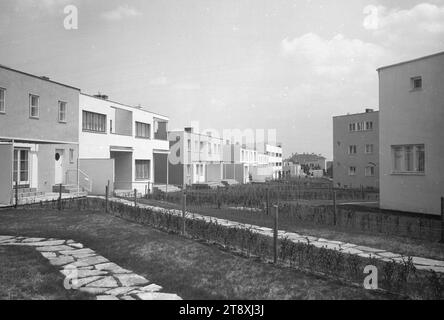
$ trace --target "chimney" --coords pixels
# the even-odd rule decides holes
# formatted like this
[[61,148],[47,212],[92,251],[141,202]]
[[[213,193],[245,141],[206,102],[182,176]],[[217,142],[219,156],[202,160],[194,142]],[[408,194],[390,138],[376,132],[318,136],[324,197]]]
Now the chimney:
[[40,77],[44,80],[50,80],[50,78],[46,76],[42,76]]
[[94,95],[94,97],[104,100],[108,100],[109,97],[106,95],[102,94],[99,92],[98,94]]
[[374,109],[368,108],[366,108],[365,111],[365,113],[370,113],[374,112]]

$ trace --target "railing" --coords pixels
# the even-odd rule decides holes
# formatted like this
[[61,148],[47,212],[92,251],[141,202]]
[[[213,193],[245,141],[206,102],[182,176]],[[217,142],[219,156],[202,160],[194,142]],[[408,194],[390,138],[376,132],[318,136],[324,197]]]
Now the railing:
[[78,185],[81,190],[83,191],[92,192],[92,181],[88,175],[86,173],[79,169],[73,169],[71,170],[67,170],[66,175],[66,184],[71,185]]

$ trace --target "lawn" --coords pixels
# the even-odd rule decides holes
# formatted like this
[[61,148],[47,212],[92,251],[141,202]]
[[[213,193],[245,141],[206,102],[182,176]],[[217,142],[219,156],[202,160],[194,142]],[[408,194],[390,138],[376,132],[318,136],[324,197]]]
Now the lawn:
[[91,299],[92,296],[73,290],[65,290],[63,283],[64,277],[59,273],[57,268],[50,265],[46,259],[39,253],[35,249],[26,247],[12,247],[0,246],[0,300],[70,300]]
[[[444,260],[444,244],[435,242],[398,236],[393,236],[385,234],[374,234],[362,232],[343,230],[337,228],[325,226],[316,226],[305,224],[297,225],[280,220],[278,229],[315,237],[338,241],[377,248],[410,256],[416,256]],[[273,228],[274,224],[274,217],[272,214],[268,216],[262,214],[258,215],[253,212],[244,210],[235,210],[226,208],[218,209],[214,207],[206,206],[188,206],[187,211],[218,218],[266,227]],[[161,207],[170,208],[181,209],[180,205],[175,204],[163,201],[140,199],[139,202]]]
[[[126,221],[104,213],[84,211],[67,211],[43,210],[21,211],[8,210],[0,212],[0,235],[14,235],[49,238],[72,239],[81,243],[123,267],[131,270],[164,287],[165,291],[175,293],[186,299],[392,299],[398,297],[378,292],[373,292],[320,277],[286,268],[278,267],[222,251],[216,247],[208,245]],[[1,282],[4,291],[15,287],[16,277],[5,274]],[[17,269],[32,270],[28,263],[22,263],[19,259]],[[11,252],[1,251],[1,261],[10,260]],[[48,287],[59,285],[63,288],[60,280],[48,280]],[[26,251],[30,257],[37,258],[32,252]],[[20,293],[24,299],[27,294]],[[31,274],[23,278],[30,278]]]

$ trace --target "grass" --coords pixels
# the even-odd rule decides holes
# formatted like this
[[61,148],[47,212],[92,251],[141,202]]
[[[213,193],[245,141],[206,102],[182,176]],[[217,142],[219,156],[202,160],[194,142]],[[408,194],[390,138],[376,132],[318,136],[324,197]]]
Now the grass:
[[26,247],[12,247],[0,246],[0,300],[68,300],[77,299],[75,300],[92,299],[89,295],[72,290],[65,290],[63,283],[64,277],[59,273],[57,268],[51,266],[35,249]]
[[[360,245],[373,247],[409,256],[416,256],[444,260],[444,244],[435,242],[398,236],[394,236],[383,234],[378,235],[362,232],[343,230],[338,228],[323,226],[316,226],[305,224],[296,225],[292,223],[281,220],[278,229],[310,236]],[[228,209],[229,208],[216,209],[215,207],[197,206],[188,206],[188,211],[218,218],[266,227],[273,228],[274,224],[274,216],[259,215],[249,211]],[[160,201],[140,199],[140,202],[162,207],[169,208],[181,209],[180,205]]]
[[113,216],[98,212],[88,212],[43,210],[21,211],[0,211],[0,234],[39,237],[50,237],[76,240],[123,267],[131,270],[164,287],[165,291],[176,293],[185,299],[240,299],[244,300],[267,299],[392,299],[398,297],[382,293],[369,291],[335,281],[286,268],[278,267],[242,257],[221,250],[215,246],[211,246],[119,219]]

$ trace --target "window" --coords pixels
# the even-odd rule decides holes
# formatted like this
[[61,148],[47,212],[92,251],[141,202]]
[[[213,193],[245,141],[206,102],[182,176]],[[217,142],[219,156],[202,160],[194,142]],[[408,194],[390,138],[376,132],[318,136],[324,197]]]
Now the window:
[[110,120],[110,133],[113,133],[113,120]]
[[369,166],[365,168],[365,176],[370,177],[376,176],[375,175],[375,167],[373,166]]
[[191,152],[191,139],[188,139],[187,143],[188,151]]
[[368,154],[373,154],[374,150],[374,145],[372,144],[367,144],[365,148],[365,153]]
[[83,111],[82,114],[82,127],[83,131],[99,132],[104,133],[106,132],[106,115],[91,112],[87,111]]
[[373,130],[373,122],[371,121],[367,121],[366,124],[366,130],[369,131]]
[[59,117],[59,122],[67,123],[66,122],[66,118],[67,118],[66,114],[67,110],[67,103],[65,102],[59,101],[58,105]]
[[149,124],[138,122],[136,122],[136,137],[150,139],[151,135],[151,125]]
[[412,79],[411,77],[411,82],[412,90],[417,90],[422,89],[422,78],[420,77],[413,77]]
[[349,154],[357,154],[357,146],[355,145],[350,145],[349,148]]
[[349,131],[351,132],[356,131],[356,124],[355,123],[351,123],[349,126]]
[[361,123],[357,123],[357,131],[363,131],[364,129],[364,124],[362,121]]
[[30,94],[30,117],[34,118],[38,118],[39,116],[39,97],[35,95]]
[[139,180],[146,180],[150,179],[150,160],[137,160],[135,161],[136,167],[136,179]]
[[425,150],[424,145],[403,145],[401,146],[392,146],[393,166],[392,172],[396,173],[425,173]]
[[74,149],[69,149],[69,161],[71,164],[74,163]]
[[355,176],[356,174],[356,167],[352,167],[354,166],[350,167],[349,168],[349,175],[351,176]]
[[6,111],[5,101],[6,95],[6,90],[2,88],[0,88],[0,113],[5,113]]

